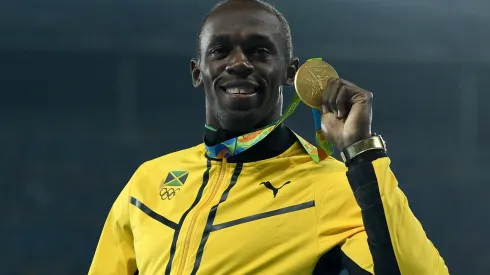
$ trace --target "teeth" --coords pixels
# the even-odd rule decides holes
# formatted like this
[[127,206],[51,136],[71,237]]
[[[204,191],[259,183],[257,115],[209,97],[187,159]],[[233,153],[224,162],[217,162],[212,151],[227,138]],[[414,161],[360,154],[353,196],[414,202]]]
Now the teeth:
[[227,88],[226,91],[226,93],[233,94],[252,94],[254,92],[253,89],[248,90],[250,89],[234,88]]

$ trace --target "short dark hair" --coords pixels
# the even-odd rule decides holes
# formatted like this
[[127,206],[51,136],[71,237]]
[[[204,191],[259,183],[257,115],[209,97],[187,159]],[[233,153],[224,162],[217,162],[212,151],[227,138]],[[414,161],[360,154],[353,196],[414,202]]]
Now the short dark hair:
[[223,0],[218,3],[207,13],[202,21],[198,32],[197,39],[196,53],[198,58],[200,58],[200,47],[202,35],[202,32],[207,20],[212,13],[214,11],[221,6],[233,2],[244,2],[255,3],[274,15],[278,18],[282,25],[282,35],[285,40],[285,46],[287,58],[293,58],[293,50],[291,32],[289,24],[283,14],[276,9],[273,5],[267,2],[260,0]]

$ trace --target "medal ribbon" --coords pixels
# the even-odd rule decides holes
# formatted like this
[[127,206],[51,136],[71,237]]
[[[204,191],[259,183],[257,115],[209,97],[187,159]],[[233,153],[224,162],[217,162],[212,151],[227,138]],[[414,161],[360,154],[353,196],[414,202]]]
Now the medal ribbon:
[[[285,112],[277,122],[260,129],[256,130],[253,132],[230,139],[213,146],[207,146],[205,143],[206,152],[207,156],[216,159],[228,158],[236,155],[250,148],[261,141],[282,123],[294,112],[301,101],[296,92]],[[293,131],[295,135],[314,162],[318,163],[329,156],[333,153],[333,147],[325,138],[321,130],[321,114],[319,110],[312,108],[313,118],[314,122],[316,147],[311,144],[299,135]],[[207,129],[215,130],[210,127],[206,125]],[[317,59],[321,60],[321,58],[313,58]]]

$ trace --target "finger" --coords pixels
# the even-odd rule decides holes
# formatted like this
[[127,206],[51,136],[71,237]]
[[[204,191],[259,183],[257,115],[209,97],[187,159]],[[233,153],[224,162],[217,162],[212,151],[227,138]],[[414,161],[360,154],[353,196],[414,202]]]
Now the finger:
[[346,86],[347,90],[346,88],[347,95],[351,104],[358,103],[372,103],[373,95],[372,93],[357,86],[351,82],[348,81],[344,79],[339,79],[342,84],[342,85]]
[[343,85],[339,90],[339,92],[336,99],[336,104],[338,112],[338,118],[346,118],[350,109],[349,98],[349,94],[348,89],[349,91],[350,87],[346,85]]
[[342,127],[343,122],[341,120],[337,119],[335,115],[331,112],[327,113],[322,116],[322,122],[321,127],[327,141],[337,144],[339,140],[335,140],[335,138],[341,136],[338,134],[342,132]]
[[330,112],[332,112],[329,106],[325,104],[322,104],[322,114],[332,113]]
[[354,84],[344,79],[338,78],[333,82],[339,87],[336,93],[332,93],[329,97],[329,103],[330,107],[333,111],[336,114],[337,118],[344,118],[347,116],[350,109],[349,96],[354,95],[349,92],[355,92],[360,89]]
[[326,87],[325,88],[322,92],[322,113],[325,114],[331,112],[331,111],[330,107],[326,104],[324,103],[327,101],[328,91],[329,93],[329,88],[332,84],[331,83],[332,79],[330,77],[327,81]]
[[352,88],[354,89],[348,91],[349,97],[349,102],[351,105],[356,104],[368,105],[372,105],[373,99],[373,95],[371,92],[358,88]]
[[342,85],[339,79],[335,79],[331,82],[333,83],[329,93],[327,96],[327,101],[330,108],[336,117],[338,117],[338,113],[337,100],[337,96],[342,86]]
[[340,83],[337,78],[329,78],[327,81],[327,85],[322,95],[323,99],[322,97],[323,109],[324,113],[332,112],[336,112],[336,108],[335,103],[334,105],[336,95],[337,95]]

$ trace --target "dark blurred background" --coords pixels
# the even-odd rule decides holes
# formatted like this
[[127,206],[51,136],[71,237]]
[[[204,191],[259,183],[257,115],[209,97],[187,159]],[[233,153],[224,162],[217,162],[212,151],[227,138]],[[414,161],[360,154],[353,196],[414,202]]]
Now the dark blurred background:
[[[200,143],[202,139],[204,118],[204,92],[192,88],[189,72],[189,59],[194,56],[195,36],[202,17],[215,2],[210,0],[159,0],[1,0],[0,5],[0,111],[1,215],[0,244],[1,274],[86,274],[105,218],[115,198],[139,164],[155,157]],[[490,0],[413,0],[409,1],[367,0],[322,1],[318,0],[272,0],[290,21],[296,53],[302,60],[312,57],[322,57],[334,66],[340,75],[375,93],[374,130],[387,140],[394,170],[416,214],[449,266],[452,274],[490,274],[489,228],[490,158],[490,120],[488,83],[490,71]],[[286,123],[313,141],[311,112],[302,106]],[[288,99],[295,92],[289,88]]]

